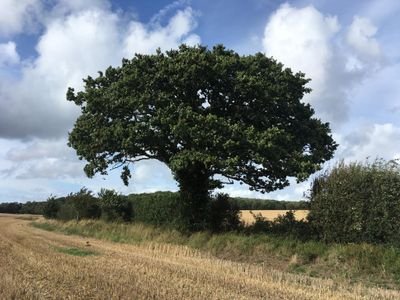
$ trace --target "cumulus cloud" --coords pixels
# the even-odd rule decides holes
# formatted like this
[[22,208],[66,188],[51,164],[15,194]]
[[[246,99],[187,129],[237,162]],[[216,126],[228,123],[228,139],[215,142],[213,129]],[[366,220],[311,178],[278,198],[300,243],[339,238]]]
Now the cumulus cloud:
[[40,14],[41,8],[41,4],[40,0],[1,0],[0,19],[0,35],[6,36],[19,33],[27,28],[31,28],[35,23],[37,15]]
[[6,43],[0,43],[0,67],[10,65],[14,65],[19,63],[20,59],[16,49],[16,44],[10,41]]
[[394,143],[400,139],[400,127],[397,126],[391,123],[384,123],[382,124],[371,124],[365,125],[356,131],[351,132],[342,138],[342,151],[341,149],[337,156],[350,161],[363,161],[368,158],[373,159],[377,158],[392,159],[400,158],[400,149],[394,147]]
[[136,21],[131,21],[126,31],[123,17],[101,6],[90,6],[90,10],[80,6],[83,2],[79,1],[71,2],[64,1],[64,5],[72,6],[78,11],[73,10],[64,16],[58,17],[47,21],[44,32],[40,37],[36,47],[39,56],[33,61],[25,64],[21,71],[21,79],[15,83],[11,84],[0,83],[0,136],[9,138],[50,137],[58,137],[65,136],[79,112],[72,103],[68,103],[65,99],[66,88],[71,86],[79,89],[82,85],[82,79],[88,75],[96,75],[97,70],[103,70],[110,65],[118,65],[123,57],[131,58],[135,52],[148,53],[153,51],[157,48],[167,49],[176,47],[184,41],[199,42],[199,37],[191,32],[196,26],[194,14],[191,8],[176,11],[164,27],[159,24],[146,25]]
[[189,7],[183,10],[180,10],[172,17],[167,25],[163,27],[158,21],[154,20],[148,25],[135,21],[130,22],[128,31],[123,43],[123,55],[127,57],[132,57],[134,53],[145,53],[143,54],[154,52],[157,48],[161,48],[163,50],[169,50],[178,47],[179,44],[184,43],[191,45],[200,44],[200,38],[197,34],[189,33],[198,25],[194,17],[194,11]]
[[[326,16],[312,6],[296,8],[286,4],[280,7],[270,18],[265,28],[263,43],[266,54],[272,56],[295,71],[302,71],[312,80],[309,85],[313,90],[311,94],[306,96],[304,100],[312,104],[319,117],[336,125],[340,125],[347,120],[349,108],[348,92],[356,85],[360,83],[369,71],[367,65],[360,64],[358,59],[342,41],[345,37],[336,16]],[[375,33],[375,29],[370,22],[365,19],[356,18],[348,31],[348,41],[357,52],[356,54],[369,52],[369,54],[374,54],[374,59],[379,53],[379,45],[373,37]],[[369,50],[364,49],[366,45],[374,45],[375,49]],[[367,24],[363,30],[359,28]]]
[[44,140],[36,139],[32,141],[23,143],[16,143],[10,147],[4,155],[4,160],[8,162],[8,168],[0,170],[0,174],[7,178],[26,179],[35,179],[39,178],[56,179],[72,177],[83,177],[83,163],[77,159],[73,150],[67,147],[65,139],[55,140]]
[[352,23],[349,28],[347,35],[347,42],[363,57],[367,59],[372,57],[373,58],[380,57],[381,53],[380,47],[378,42],[374,37],[377,32],[377,27],[375,27],[369,19],[355,16]]

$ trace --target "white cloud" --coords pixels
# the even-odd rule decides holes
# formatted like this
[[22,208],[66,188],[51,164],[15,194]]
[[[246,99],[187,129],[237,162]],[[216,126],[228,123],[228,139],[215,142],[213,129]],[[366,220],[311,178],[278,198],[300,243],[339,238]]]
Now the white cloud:
[[369,19],[355,16],[347,34],[347,41],[362,57],[369,58],[376,58],[380,56],[381,52],[380,47],[377,41],[374,37],[377,32],[377,27],[375,27]]
[[35,22],[35,20],[41,9],[41,4],[40,0],[1,0],[0,9],[0,35],[6,35],[4,36],[15,34],[22,32],[25,28],[31,29]]
[[[312,80],[309,86],[314,90],[303,99],[310,103],[315,108],[317,115],[325,121],[330,121],[336,128],[348,119],[349,103],[348,94],[354,86],[360,84],[366,75],[370,73],[373,65],[375,71],[377,63],[372,64],[372,58],[370,57],[371,64],[360,63],[347,46],[343,44],[344,34],[336,16],[328,16],[324,15],[312,6],[301,8],[295,8],[285,3],[270,18],[265,28],[263,43],[266,54],[272,56],[283,63],[294,71],[302,71]],[[352,34],[352,41],[361,36],[367,39],[367,43],[371,43],[380,49],[373,37],[372,26],[358,35]],[[353,32],[360,24],[353,24],[348,32]],[[369,50],[375,53],[377,50]],[[377,56],[373,58],[378,60]],[[359,53],[361,49],[356,52]]]
[[128,31],[123,43],[123,55],[126,57],[131,57],[136,53],[152,53],[158,48],[165,50],[176,48],[182,43],[186,43],[190,45],[194,45],[200,43],[200,37],[195,34],[191,34],[191,32],[197,25],[193,11],[190,7],[179,11],[172,17],[167,25],[163,27],[158,22],[149,24],[145,24],[135,21],[130,22]]
[[8,65],[14,65],[19,63],[20,59],[16,49],[16,44],[10,41],[6,43],[0,43],[0,67]]
[[326,80],[328,75],[324,66],[328,65],[333,55],[330,45],[331,40],[338,31],[339,27],[336,17],[324,17],[321,13],[311,6],[300,9],[294,8],[287,4],[285,4],[274,13],[270,19],[265,29],[263,43],[264,48],[267,54],[275,57],[289,67],[293,67],[296,71],[300,70],[313,78],[313,85],[318,86],[322,85]]
[[16,143],[6,146],[7,151],[3,155],[3,160],[8,162],[8,167],[0,170],[0,173],[9,178],[12,177],[18,179],[35,179],[40,178],[55,179],[73,177],[84,177],[83,169],[84,163],[78,160],[73,150],[67,147],[65,139],[55,140],[46,140],[36,139],[29,142],[21,143]]
[[341,149],[339,149],[338,158],[342,158],[348,161],[364,161],[368,158],[372,159],[379,158],[383,158],[388,160],[398,158],[400,158],[400,149],[394,146],[400,139],[400,128],[391,123],[386,123],[382,124],[373,124],[365,125],[343,137],[342,142]]
[[121,16],[107,9],[93,7],[89,9],[76,11],[47,21],[45,30],[40,38],[36,47],[39,56],[32,62],[25,64],[21,71],[21,80],[13,84],[0,83],[0,136],[17,138],[36,137],[65,137],[78,114],[78,110],[75,105],[66,101],[65,96],[66,90],[70,86],[78,89],[82,87],[82,79],[88,75],[96,76],[97,72],[106,68],[111,65],[119,65],[123,57],[131,58],[135,52],[146,53],[152,52],[159,47],[166,49],[174,48],[187,39],[191,41],[199,41],[198,36],[190,33],[196,26],[193,11],[189,8],[177,11],[165,26],[154,24],[150,26],[136,21],[132,21],[128,31],[123,28],[126,24]]

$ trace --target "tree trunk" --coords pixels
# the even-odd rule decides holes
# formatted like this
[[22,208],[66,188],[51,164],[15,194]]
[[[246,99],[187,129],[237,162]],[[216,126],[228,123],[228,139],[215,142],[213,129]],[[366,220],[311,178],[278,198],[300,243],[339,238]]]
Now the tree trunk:
[[207,225],[207,211],[209,200],[209,174],[203,163],[194,163],[190,167],[175,173],[176,177],[179,184],[182,209],[181,209],[183,225],[191,231],[196,231],[205,229]]

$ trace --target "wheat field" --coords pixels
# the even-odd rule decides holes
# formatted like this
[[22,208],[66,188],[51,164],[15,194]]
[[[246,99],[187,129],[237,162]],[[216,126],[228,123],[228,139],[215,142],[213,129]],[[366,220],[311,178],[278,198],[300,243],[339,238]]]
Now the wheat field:
[[[0,299],[7,299],[400,299],[400,292],[357,285],[353,286],[335,283],[331,280],[319,279],[272,270],[269,266],[262,263],[255,265],[232,262],[215,258],[187,247],[167,244],[150,243],[138,246],[108,242],[74,236],[68,236],[35,228],[29,225],[30,220],[8,215],[0,215]],[[58,251],[61,249],[75,249],[76,251]],[[88,252],[92,255],[79,255]]]
[[[247,225],[249,225],[255,222],[255,220],[251,212],[256,215],[260,214],[268,220],[272,221],[273,220],[279,216],[284,214],[290,210],[241,210],[241,220]],[[308,214],[308,210],[294,210],[295,218],[298,220],[304,219],[306,218]]]

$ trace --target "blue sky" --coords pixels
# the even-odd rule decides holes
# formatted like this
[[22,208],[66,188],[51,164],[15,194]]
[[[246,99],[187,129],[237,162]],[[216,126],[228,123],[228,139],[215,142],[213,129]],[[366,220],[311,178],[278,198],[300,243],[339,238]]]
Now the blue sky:
[[[303,99],[315,108],[317,116],[331,123],[334,138],[340,145],[333,160],[326,167],[341,159],[349,161],[380,157],[387,159],[400,158],[400,56],[399,52],[400,44],[400,0],[360,0],[350,1],[308,0],[286,1],[264,0],[145,1],[71,0],[0,0],[0,201],[22,201],[46,199],[50,194],[60,195],[76,191],[85,186],[96,192],[102,187],[115,189],[123,193],[176,190],[177,186],[168,168],[157,161],[140,162],[135,166],[133,179],[128,187],[124,186],[117,171],[90,179],[86,178],[82,170],[84,163],[78,160],[73,150],[66,146],[67,135],[80,111],[64,99],[68,85],[78,89],[82,87],[81,79],[111,65],[118,66],[123,57],[132,57],[134,53],[152,53],[159,47],[164,50],[175,48],[182,43],[212,45],[220,43],[242,54],[264,53],[275,58],[294,70],[305,72],[312,80],[309,85],[314,91]],[[301,199],[310,182],[293,184],[287,189],[264,195],[249,191],[247,187],[236,184],[225,187],[224,191],[234,196],[285,199]]]

